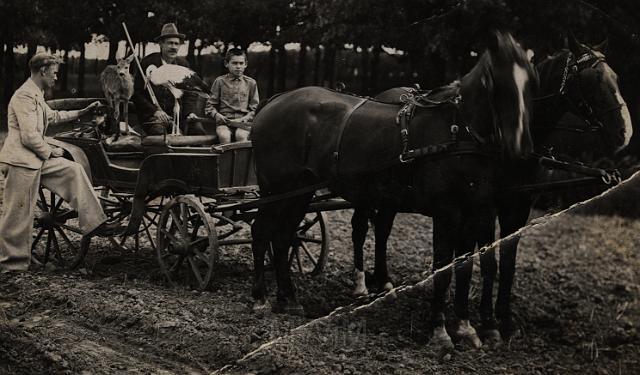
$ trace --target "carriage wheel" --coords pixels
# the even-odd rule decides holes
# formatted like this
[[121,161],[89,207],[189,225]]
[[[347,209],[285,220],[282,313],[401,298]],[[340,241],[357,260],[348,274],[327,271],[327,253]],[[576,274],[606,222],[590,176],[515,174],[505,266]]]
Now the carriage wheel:
[[[122,252],[137,252],[141,245],[148,243],[152,250],[156,251],[156,232],[159,216],[166,197],[158,197],[160,198],[149,199],[146,203],[145,212],[139,228],[137,232],[131,235],[122,235],[109,237],[109,242]],[[108,189],[104,189],[100,195],[100,199],[109,222],[119,222],[123,227],[127,226],[131,212],[133,196],[130,194],[124,194],[110,193]]]
[[34,214],[34,239],[31,246],[31,252],[36,261],[44,264],[52,260],[60,268],[71,269],[76,268],[83,260],[88,250],[90,239],[82,239],[82,231],[79,226],[77,213],[58,195],[40,186]]
[[298,227],[293,241],[289,255],[289,266],[295,271],[305,274],[315,275],[321,273],[328,259],[329,245],[329,236],[326,224],[327,220],[324,212],[314,212],[307,214]]
[[172,199],[164,206],[160,215],[157,233],[157,256],[160,267],[170,283],[175,286],[180,279],[187,279],[198,288],[204,289],[208,286],[213,273],[213,269],[218,257],[218,243],[214,220],[206,213],[202,204],[192,196],[183,195]]

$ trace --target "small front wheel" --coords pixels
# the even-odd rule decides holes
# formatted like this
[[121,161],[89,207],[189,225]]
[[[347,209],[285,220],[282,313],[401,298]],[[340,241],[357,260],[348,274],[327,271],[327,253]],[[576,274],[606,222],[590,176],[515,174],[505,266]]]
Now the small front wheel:
[[205,211],[203,204],[192,195],[183,195],[171,199],[163,208],[158,222],[157,235],[157,256],[160,267],[170,283],[175,286],[179,283],[188,283],[200,289],[204,289],[209,285],[218,256],[218,241],[214,221]]

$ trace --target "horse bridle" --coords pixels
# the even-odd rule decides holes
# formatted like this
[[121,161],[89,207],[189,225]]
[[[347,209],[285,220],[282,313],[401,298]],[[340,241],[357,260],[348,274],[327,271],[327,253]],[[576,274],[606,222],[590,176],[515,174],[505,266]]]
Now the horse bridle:
[[[558,126],[552,127],[545,127],[545,129],[561,130],[582,133],[598,132],[603,130],[605,127],[601,119],[603,115],[622,108],[625,103],[619,103],[609,108],[596,112],[591,104],[585,99],[583,91],[580,84],[580,72],[588,68],[594,68],[601,63],[607,62],[604,58],[596,55],[591,52],[587,52],[573,61],[574,54],[570,52],[567,57],[559,90],[555,93],[534,99],[536,101],[540,101],[558,97],[562,98],[567,102],[571,112],[577,115],[586,125],[585,127]],[[577,103],[567,94],[567,89],[571,81],[576,82],[577,92],[579,97]]]

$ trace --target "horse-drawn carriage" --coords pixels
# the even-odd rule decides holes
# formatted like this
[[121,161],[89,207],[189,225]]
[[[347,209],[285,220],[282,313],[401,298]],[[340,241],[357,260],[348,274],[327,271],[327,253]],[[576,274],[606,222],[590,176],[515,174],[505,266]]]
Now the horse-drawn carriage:
[[[108,238],[116,249],[136,251],[143,244],[156,252],[160,269],[172,283],[186,278],[199,288],[205,288],[212,279],[221,246],[251,244],[248,228],[254,218],[260,194],[256,180],[251,141],[216,146],[215,135],[187,136],[126,136],[113,143],[106,142],[95,122],[83,121],[57,131],[53,137],[47,138],[48,142],[65,150],[65,157],[80,163],[84,167],[98,194],[110,222],[120,222],[126,229],[123,234]],[[81,238],[81,231],[77,224],[77,213],[71,210],[59,197],[41,187],[35,221],[35,234],[32,250],[35,257],[43,262],[52,260],[66,268],[76,268],[83,262],[91,240]],[[346,202],[319,195],[300,225],[292,242],[289,258],[290,266],[300,272],[320,273],[326,263],[329,252],[329,232],[324,210],[346,207]],[[51,108],[68,110],[82,107],[94,99],[61,99],[49,101]]]

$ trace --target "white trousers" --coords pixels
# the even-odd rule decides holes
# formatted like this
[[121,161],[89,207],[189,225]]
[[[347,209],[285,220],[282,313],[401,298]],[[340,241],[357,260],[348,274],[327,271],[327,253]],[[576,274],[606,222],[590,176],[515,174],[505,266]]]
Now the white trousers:
[[81,230],[86,234],[104,222],[106,218],[99,201],[85,172],[81,165],[67,159],[56,157],[45,161],[41,169],[37,170],[9,165],[5,180],[5,185],[2,204],[2,216],[0,216],[0,271],[11,270],[27,270],[31,260],[31,246],[34,218],[34,212],[40,184],[59,196],[78,212],[78,219]]

